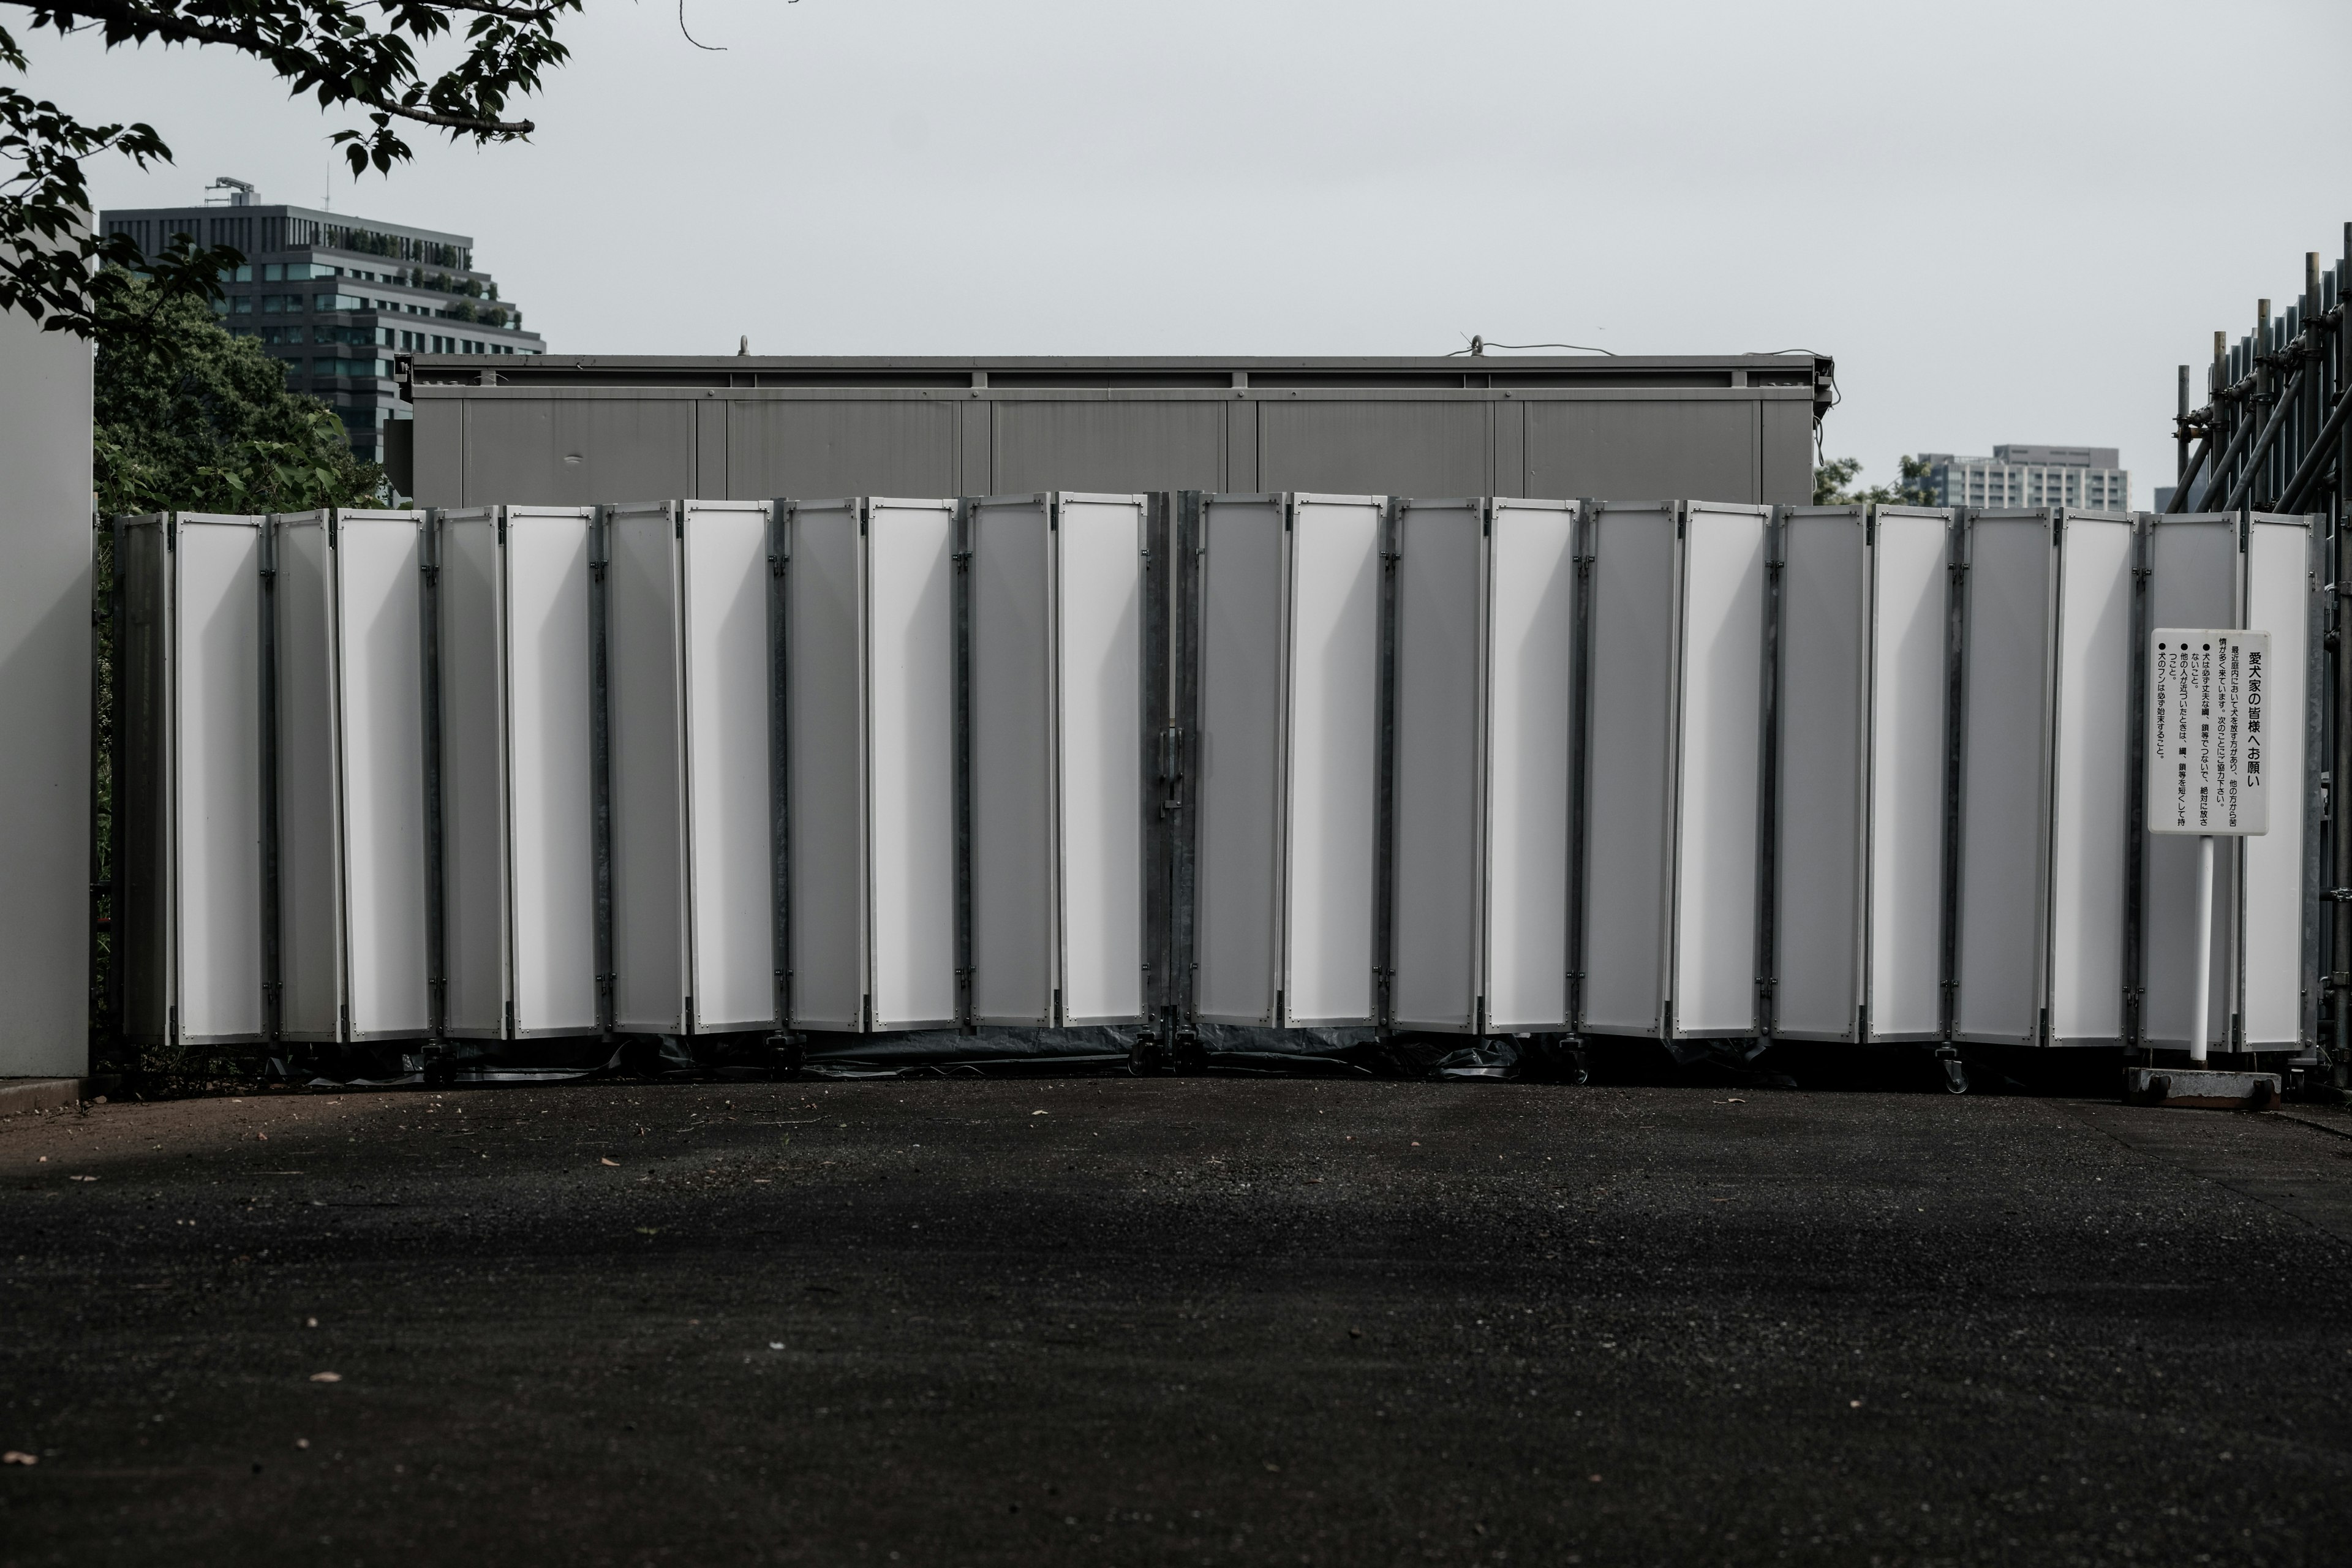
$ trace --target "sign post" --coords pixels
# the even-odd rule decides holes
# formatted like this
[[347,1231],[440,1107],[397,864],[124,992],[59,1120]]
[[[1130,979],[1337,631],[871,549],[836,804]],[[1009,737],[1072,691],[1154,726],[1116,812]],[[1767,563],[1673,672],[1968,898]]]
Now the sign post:
[[2268,632],[2189,628],[2159,628],[2151,634],[2148,728],[2147,820],[2151,833],[2200,837],[2196,920],[2198,967],[2189,1049],[2192,1065],[2207,1062],[2211,978],[2214,838],[2261,835],[2267,831],[2270,785],[2263,710],[2271,650]]

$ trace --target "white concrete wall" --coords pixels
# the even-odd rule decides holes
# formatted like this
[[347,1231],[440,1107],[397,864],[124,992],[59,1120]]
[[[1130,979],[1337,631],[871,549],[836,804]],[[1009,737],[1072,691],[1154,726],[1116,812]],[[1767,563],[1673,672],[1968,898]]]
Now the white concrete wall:
[[0,1077],[79,1075],[88,1071],[90,689],[91,657],[92,361],[89,343],[69,334],[40,331],[22,314],[0,310]]

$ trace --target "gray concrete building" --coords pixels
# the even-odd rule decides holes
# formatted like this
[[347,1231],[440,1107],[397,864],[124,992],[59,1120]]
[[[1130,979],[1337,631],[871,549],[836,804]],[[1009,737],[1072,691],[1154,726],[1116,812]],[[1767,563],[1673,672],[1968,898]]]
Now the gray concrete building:
[[1927,483],[1937,505],[1993,509],[2058,507],[2121,511],[2130,510],[2129,474],[2119,468],[2119,448],[2013,444],[1997,446],[1990,458],[1932,453],[1920,454],[1927,468]]
[[395,355],[412,353],[521,357],[543,353],[543,339],[523,328],[522,311],[476,263],[472,237],[289,205],[261,205],[251,186],[226,179],[226,203],[183,207],[109,210],[100,215],[103,232],[127,234],[152,256],[183,233],[200,245],[234,245],[247,260],[225,280],[222,324],[234,333],[258,338],[269,354],[286,365],[289,387],[316,395],[337,409],[361,458],[382,461],[394,443],[387,426],[410,417],[393,376]]

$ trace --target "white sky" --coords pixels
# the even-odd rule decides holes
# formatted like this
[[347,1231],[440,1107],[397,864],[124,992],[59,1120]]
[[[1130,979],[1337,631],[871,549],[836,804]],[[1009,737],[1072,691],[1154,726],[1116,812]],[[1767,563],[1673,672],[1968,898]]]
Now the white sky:
[[333,174],[325,136],[358,120],[290,101],[265,68],[213,51],[103,53],[92,39],[30,37],[29,89],[86,118],[144,118],[175,148],[177,165],[143,175],[100,159],[92,185],[101,206],[194,202],[215,174],[248,178],[279,200],[474,235],[481,264],[557,352],[660,353],[1412,353],[1454,350],[1470,334],[1672,354],[1812,348],[1835,355],[1845,401],[1828,421],[1826,448],[1888,479],[1899,454],[2025,441],[2121,446],[2139,506],[2171,475],[2175,365],[2205,363],[2213,329],[2247,330],[2257,296],[2291,297],[2307,250],[2339,253],[2352,198],[2337,171],[2352,104],[2321,70],[2352,46],[2352,6],[2336,0],[686,0],[699,51],[679,35],[675,0],[594,0],[564,31],[575,58],[524,110],[541,126],[531,143],[478,151],[433,142],[390,179]]

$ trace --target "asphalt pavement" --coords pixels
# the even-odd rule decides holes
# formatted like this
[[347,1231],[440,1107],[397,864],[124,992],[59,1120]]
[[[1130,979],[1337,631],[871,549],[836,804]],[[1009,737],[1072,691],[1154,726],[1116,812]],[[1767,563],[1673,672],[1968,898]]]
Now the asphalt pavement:
[[1116,1078],[268,1092],[0,1119],[0,1564],[793,1563],[2332,1563],[2352,1554],[2352,1118],[2132,1110],[2085,1100],[1728,1089]]

